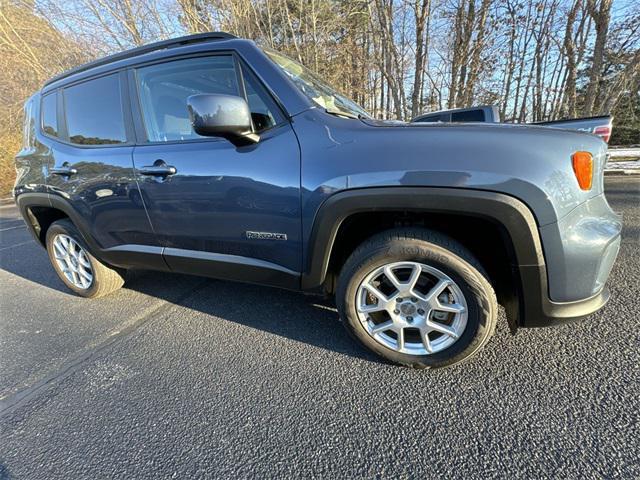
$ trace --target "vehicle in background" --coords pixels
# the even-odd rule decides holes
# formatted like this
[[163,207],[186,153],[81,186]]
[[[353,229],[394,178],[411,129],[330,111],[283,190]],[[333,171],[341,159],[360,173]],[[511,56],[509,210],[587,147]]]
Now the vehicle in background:
[[[501,122],[499,110],[497,106],[489,105],[447,110],[432,112],[418,116],[411,120],[412,123],[435,122],[450,123],[465,123],[470,122],[497,123]],[[572,130],[576,130],[597,135],[608,143],[612,132],[612,125],[613,117],[609,115],[598,116],[564,120],[548,121],[528,123],[527,125],[535,125],[553,128]]]
[[498,107],[490,105],[478,106],[467,108],[452,109],[433,112],[420,115],[411,120],[411,123],[431,123],[435,122],[448,123],[464,123],[471,122],[494,123],[500,123],[500,115]]

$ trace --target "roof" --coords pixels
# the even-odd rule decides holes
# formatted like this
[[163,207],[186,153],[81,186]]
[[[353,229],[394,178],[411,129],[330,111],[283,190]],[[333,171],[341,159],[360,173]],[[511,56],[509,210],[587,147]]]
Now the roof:
[[101,66],[107,65],[114,62],[138,56],[155,51],[173,48],[187,45],[215,40],[224,40],[238,38],[233,35],[223,32],[205,32],[156,42],[145,45],[110,55],[84,64],[61,73],[51,78],[45,82],[44,87],[70,76],[79,73]]

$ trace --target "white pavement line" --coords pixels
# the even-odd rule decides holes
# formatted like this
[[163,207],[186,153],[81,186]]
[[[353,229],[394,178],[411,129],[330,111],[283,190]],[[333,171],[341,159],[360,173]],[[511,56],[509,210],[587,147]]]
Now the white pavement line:
[[34,240],[30,240],[30,241],[20,243],[4,247],[0,248],[0,251],[8,250],[9,249],[18,247],[33,243],[34,243]]
[[0,229],[0,232],[16,229],[22,228],[26,228],[26,225],[20,225],[16,226],[10,227]]

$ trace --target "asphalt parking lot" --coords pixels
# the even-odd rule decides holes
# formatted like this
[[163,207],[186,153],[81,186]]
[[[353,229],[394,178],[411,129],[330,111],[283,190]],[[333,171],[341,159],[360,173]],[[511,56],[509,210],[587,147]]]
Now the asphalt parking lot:
[[389,478],[640,477],[640,177],[606,177],[607,196],[614,209],[624,214],[624,236],[620,255],[610,280],[612,299],[601,312],[580,323],[550,329],[524,330],[511,337],[503,318],[492,342],[471,362],[445,370],[417,371],[382,363],[346,336],[329,301],[279,290],[185,276],[139,272],[116,295],[89,301],[69,294],[50,268],[45,251],[31,240],[13,206],[0,206],[0,478],[266,478]]

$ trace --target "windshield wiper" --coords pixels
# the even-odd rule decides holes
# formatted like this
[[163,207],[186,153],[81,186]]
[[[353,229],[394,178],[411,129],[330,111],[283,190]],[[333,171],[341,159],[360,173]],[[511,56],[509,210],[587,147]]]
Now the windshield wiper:
[[353,119],[360,119],[361,116],[345,112],[340,110],[325,108],[325,110],[327,113],[335,115]]

